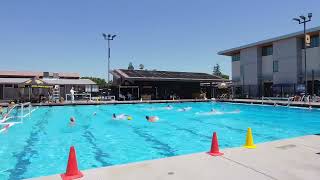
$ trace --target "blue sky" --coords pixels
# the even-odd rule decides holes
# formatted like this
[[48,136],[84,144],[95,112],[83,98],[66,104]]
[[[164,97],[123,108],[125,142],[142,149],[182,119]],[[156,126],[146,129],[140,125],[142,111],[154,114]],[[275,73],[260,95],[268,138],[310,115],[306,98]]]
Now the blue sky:
[[311,27],[320,26],[319,0],[298,1],[294,0],[287,1],[273,0],[263,1],[255,0],[245,1],[225,0],[221,1],[205,0],[117,0],[113,1],[103,0],[29,0],[25,1],[17,0],[1,0],[0,5],[0,70],[18,70],[79,72],[84,76],[91,76],[106,77],[106,71],[107,67],[105,43],[101,35],[102,32],[109,32],[119,35],[112,43],[112,49],[111,62],[112,68],[126,68],[131,60],[134,65],[144,64],[147,69],[170,70],[204,72],[211,72],[213,65],[219,63],[222,67],[222,71],[231,74],[231,62],[230,58],[217,55],[218,51],[268,38],[301,30],[302,26],[295,23],[291,19],[296,16],[310,12],[314,14],[313,21],[307,25]]

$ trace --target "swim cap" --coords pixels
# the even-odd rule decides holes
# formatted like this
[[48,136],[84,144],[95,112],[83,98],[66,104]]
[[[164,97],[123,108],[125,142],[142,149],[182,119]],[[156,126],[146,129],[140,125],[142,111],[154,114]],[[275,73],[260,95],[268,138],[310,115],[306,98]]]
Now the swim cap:
[[131,120],[134,119],[130,116],[128,116],[127,120]]

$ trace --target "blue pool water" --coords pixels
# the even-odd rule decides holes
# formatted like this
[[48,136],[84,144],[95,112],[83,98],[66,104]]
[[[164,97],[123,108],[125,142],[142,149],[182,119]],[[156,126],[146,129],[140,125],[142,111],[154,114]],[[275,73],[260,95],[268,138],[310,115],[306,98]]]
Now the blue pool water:
[[[251,105],[224,103],[209,103],[172,103],[173,109],[169,110],[164,108],[169,104],[108,105],[45,107],[39,107],[30,118],[25,118],[23,123],[13,126],[7,132],[0,134],[0,179],[20,179],[62,173],[65,169],[70,146],[74,145],[77,153],[79,168],[83,170],[93,168],[167,157],[185,154],[208,151],[210,147],[212,133],[216,130],[221,148],[242,146],[245,141],[246,131],[248,127],[252,128],[255,143],[258,143],[299,136],[320,133],[320,110],[316,109],[311,110],[300,108],[295,108]],[[134,120],[111,120],[112,113],[118,114],[123,113],[131,115]],[[155,115],[161,117],[157,123],[150,123],[145,120],[145,115]],[[68,126],[70,116],[76,117],[76,125],[72,127]],[[184,107],[192,107],[191,111],[183,112],[176,111]],[[208,113],[213,107],[218,113]]]

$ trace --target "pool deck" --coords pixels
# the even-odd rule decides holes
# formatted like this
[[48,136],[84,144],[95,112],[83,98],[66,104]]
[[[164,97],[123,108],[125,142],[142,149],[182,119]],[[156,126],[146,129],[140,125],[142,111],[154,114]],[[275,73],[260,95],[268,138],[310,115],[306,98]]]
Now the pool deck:
[[[311,180],[320,179],[320,135],[311,135],[301,137],[264,143],[258,144],[256,149],[237,148],[223,149],[224,155],[217,157],[213,157],[205,153],[200,153],[173,157],[115,166],[93,169],[82,171],[84,175],[83,179],[89,179],[96,180],[100,179],[107,180],[127,180],[131,179],[148,180],[171,180],[175,179],[192,180],[233,179],[258,180],[299,180],[297,179]],[[32,180],[52,180],[61,179],[59,175],[35,178]]]
[[[150,103],[173,103],[194,102],[209,102],[213,101],[222,102],[243,103],[250,104],[254,104],[277,105],[286,106],[288,105],[288,101],[273,100],[269,100],[247,99],[218,99],[214,100],[208,99],[178,99],[176,100],[146,100],[140,101],[142,100],[121,101],[77,101],[73,103],[69,101],[70,102],[56,103],[32,103],[32,105],[37,106],[55,106],[76,105],[104,105],[111,104],[115,105],[120,104],[131,104]],[[292,101],[294,102],[290,102],[290,106],[307,107],[311,106],[314,107],[320,108],[320,102],[302,102]],[[9,103],[0,103],[0,106],[7,107]]]
[[[37,106],[55,106],[74,105],[94,105],[113,104],[130,104],[149,103],[174,103],[193,102],[206,102],[213,101],[210,99],[181,99],[177,100],[142,100],[144,101],[139,100],[121,101],[76,101],[73,103],[69,101],[70,102],[56,103],[32,103],[32,105]],[[0,106],[7,107],[8,105],[8,103],[0,103]]]
[[[266,100],[248,99],[220,99],[216,101],[223,102],[229,102],[238,103],[255,104],[259,104],[272,105],[276,105],[287,106],[288,105],[288,101],[272,100]],[[311,106],[314,107],[320,108],[320,102],[309,102],[295,101],[291,101],[289,104],[289,106],[307,107]]]

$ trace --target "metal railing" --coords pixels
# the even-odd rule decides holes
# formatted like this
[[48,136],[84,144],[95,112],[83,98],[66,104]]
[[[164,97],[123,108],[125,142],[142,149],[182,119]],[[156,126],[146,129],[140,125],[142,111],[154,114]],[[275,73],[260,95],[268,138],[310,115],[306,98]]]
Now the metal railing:
[[70,101],[74,101],[76,97],[79,97],[80,96],[87,100],[91,100],[90,101],[92,100],[91,93],[78,93],[80,94],[75,94],[74,93],[73,98],[72,100],[72,95],[70,94],[66,94],[65,97],[66,97],[65,99],[67,102],[68,100],[69,102],[68,97],[70,97]]
[[276,105],[276,102],[269,97],[264,97],[263,95],[262,100],[262,104],[264,104],[264,100],[268,100],[271,101],[272,104]]

